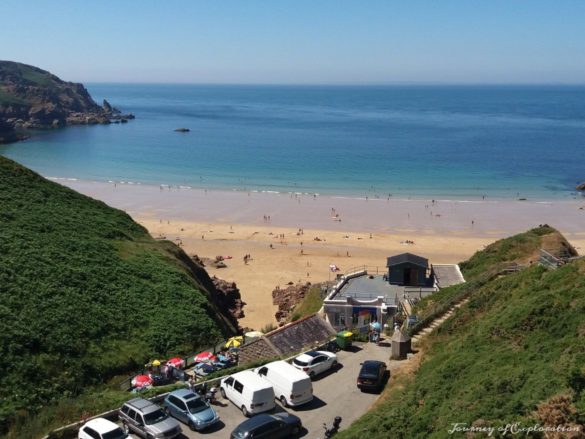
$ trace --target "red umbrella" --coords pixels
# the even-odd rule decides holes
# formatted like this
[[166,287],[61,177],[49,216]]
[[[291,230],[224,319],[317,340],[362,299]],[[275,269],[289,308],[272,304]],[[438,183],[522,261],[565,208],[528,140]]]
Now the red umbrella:
[[203,352],[194,357],[194,361],[195,363],[216,361],[217,358],[213,353],[209,352]]
[[139,388],[151,385],[153,384],[153,380],[147,375],[139,375],[135,377],[134,377],[131,382],[132,386],[136,388]]
[[178,368],[183,368],[185,364],[183,359],[178,357],[174,357],[174,358],[169,359],[166,364]]

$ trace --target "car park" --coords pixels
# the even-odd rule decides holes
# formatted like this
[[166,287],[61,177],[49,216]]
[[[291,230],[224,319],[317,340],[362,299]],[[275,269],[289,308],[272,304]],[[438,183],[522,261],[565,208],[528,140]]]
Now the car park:
[[357,387],[361,390],[379,390],[383,387],[386,373],[386,365],[384,362],[375,360],[369,360],[361,363],[361,368],[357,380]]
[[252,371],[246,370],[232,375],[222,380],[220,387],[220,392],[223,398],[229,399],[236,407],[240,408],[244,416],[264,412],[272,409],[275,405],[275,396],[273,386],[265,380]]
[[254,372],[273,386],[275,398],[279,400],[284,407],[297,406],[310,402],[313,398],[313,389],[310,377],[290,364],[284,361],[274,361],[255,369]]
[[157,439],[161,438],[170,439],[177,437],[182,433],[182,429],[177,421],[169,416],[161,407],[143,398],[135,398],[126,402],[121,408],[118,413],[120,419],[125,433],[134,433],[144,438],[153,439]]
[[273,414],[259,414],[243,422],[232,431],[230,438],[233,439],[275,439],[293,437],[299,434],[302,428],[301,420],[297,416],[284,412]]
[[188,389],[180,389],[172,392],[166,397],[163,404],[165,409],[171,416],[188,425],[193,430],[200,431],[218,422],[219,417],[214,409],[200,396]]
[[89,421],[81,427],[78,433],[78,439],[125,439],[129,437],[118,425],[104,418],[96,418]]
[[334,352],[320,351],[309,351],[300,355],[293,360],[292,365],[298,369],[303,371],[309,375],[312,378],[319,374],[336,367],[337,365],[337,356]]

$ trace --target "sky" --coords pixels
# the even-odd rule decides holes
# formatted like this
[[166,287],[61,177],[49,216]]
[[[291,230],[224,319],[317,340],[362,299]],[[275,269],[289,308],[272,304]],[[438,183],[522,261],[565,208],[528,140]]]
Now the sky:
[[48,70],[66,80],[84,82],[294,84],[479,83],[585,83],[585,1],[581,0],[381,0],[294,0],[236,1],[160,0],[0,0],[0,59],[23,62]]

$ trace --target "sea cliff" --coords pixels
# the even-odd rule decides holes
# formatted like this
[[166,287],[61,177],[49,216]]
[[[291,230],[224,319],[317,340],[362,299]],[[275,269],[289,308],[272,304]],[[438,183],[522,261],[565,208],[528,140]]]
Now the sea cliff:
[[123,123],[135,117],[131,114],[124,114],[105,100],[102,105],[98,105],[92,98],[87,90],[82,84],[64,81],[49,72],[33,66],[10,61],[0,61],[0,143],[9,143],[28,137],[28,129],[43,129],[61,127],[68,125]]

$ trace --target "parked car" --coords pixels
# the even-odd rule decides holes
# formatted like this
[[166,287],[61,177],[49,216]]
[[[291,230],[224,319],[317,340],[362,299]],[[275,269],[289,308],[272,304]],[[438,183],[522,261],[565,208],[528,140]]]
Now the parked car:
[[81,427],[78,433],[78,439],[125,439],[129,437],[118,425],[104,418],[96,418],[89,421]]
[[168,413],[175,418],[188,425],[193,430],[200,431],[218,422],[219,417],[213,408],[200,396],[188,389],[180,389],[172,392],[166,397],[163,404]]
[[285,361],[274,361],[258,368],[254,369],[255,372],[273,386],[275,398],[279,400],[284,407],[297,406],[310,402],[313,398],[313,391],[311,378],[304,373]]
[[297,416],[284,412],[273,414],[259,414],[239,424],[231,433],[230,439],[271,439],[286,438],[298,435],[302,428],[301,420]]
[[292,363],[294,367],[307,373],[312,378],[319,374],[336,367],[337,365],[337,356],[334,352],[320,351],[310,351],[300,355],[294,359]]
[[357,387],[362,390],[379,390],[383,387],[386,373],[386,365],[384,362],[373,360],[369,360],[360,364],[362,365],[357,380]]
[[135,398],[126,402],[119,411],[119,417],[123,425],[123,429],[125,433],[134,433],[144,438],[160,438],[171,439],[177,437],[182,433],[182,429],[177,421],[169,416],[161,407],[149,401],[142,398]]
[[226,378],[221,381],[220,390],[222,397],[230,400],[236,407],[240,408],[245,416],[271,410],[275,405],[275,396],[273,386],[265,380],[261,378],[252,371],[248,370],[236,373]]

